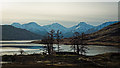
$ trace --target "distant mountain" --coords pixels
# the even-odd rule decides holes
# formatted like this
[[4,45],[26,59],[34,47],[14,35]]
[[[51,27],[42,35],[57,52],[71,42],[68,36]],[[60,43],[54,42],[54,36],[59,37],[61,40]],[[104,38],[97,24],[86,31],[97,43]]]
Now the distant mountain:
[[22,28],[22,25],[16,22],[15,22],[12,24],[11,25],[17,28]]
[[43,36],[47,34],[47,31],[41,26],[34,22],[29,22],[31,23],[23,24],[22,25],[18,23],[14,23],[11,25],[17,28],[25,29],[29,31]]
[[81,33],[87,31],[89,29],[93,28],[94,26],[87,24],[84,22],[80,22],[79,24],[74,26],[68,29],[73,32],[77,32]]
[[75,31],[76,32],[83,33],[84,32],[86,34],[94,33],[94,32],[98,31],[103,28],[107,26],[118,22],[119,21],[113,21],[109,22],[106,22],[98,26],[93,26],[84,22],[80,22],[80,23],[72,27],[68,28],[67,28],[62,25],[58,23],[54,23],[49,25],[41,26],[34,22],[31,22],[26,24],[22,24],[22,25],[18,23],[14,23],[11,25],[17,28],[25,29],[31,32],[38,34],[42,36],[46,36],[49,31],[53,29],[54,30],[56,31],[59,30],[62,32],[64,37],[72,37]]
[[67,30],[67,28],[62,25],[57,23],[52,23],[54,24],[48,25],[43,26],[45,30],[46,29],[48,32],[51,31],[52,29],[56,31],[59,30],[63,33],[65,33]]
[[[97,42],[97,43],[100,42],[99,44],[104,44],[105,43],[107,44],[109,43],[109,45],[120,45],[120,22],[117,23],[114,23],[115,24],[109,25],[110,26],[104,27],[104,28],[94,33],[88,35],[89,39],[90,39],[89,42],[93,42],[94,43],[94,42]],[[116,43],[119,43],[119,44],[116,44]],[[101,43],[102,42],[102,43]]]
[[106,22],[100,25],[90,29],[85,32],[87,34],[93,33],[107,26],[118,22],[119,21],[113,21],[109,22]]
[[16,28],[10,25],[0,25],[0,28],[2,28],[2,40],[29,40],[40,39],[43,37],[39,35],[38,35],[24,29]]
[[79,32],[80,34],[87,31],[89,29],[93,28],[95,27],[84,22],[80,22],[79,24],[74,26],[67,29],[67,32],[63,35],[66,37],[72,37],[74,33],[75,32]]

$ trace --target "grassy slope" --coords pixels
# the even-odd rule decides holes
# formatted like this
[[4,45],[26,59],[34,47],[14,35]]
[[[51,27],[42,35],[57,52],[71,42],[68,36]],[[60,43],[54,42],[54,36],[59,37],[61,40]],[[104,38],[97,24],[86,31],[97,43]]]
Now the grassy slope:
[[[86,34],[87,41],[86,39],[87,44],[92,45],[90,44],[95,45],[120,45],[120,22],[113,24],[106,27],[94,33],[87,35]],[[64,44],[71,44],[70,40],[72,39],[70,38],[66,38],[62,40],[64,41],[60,43]],[[32,43],[43,43],[40,41],[32,41]]]
[[96,32],[89,35],[88,34],[89,40],[88,39],[89,43],[90,44],[96,44],[109,45],[120,45],[120,22],[113,24],[106,27]]

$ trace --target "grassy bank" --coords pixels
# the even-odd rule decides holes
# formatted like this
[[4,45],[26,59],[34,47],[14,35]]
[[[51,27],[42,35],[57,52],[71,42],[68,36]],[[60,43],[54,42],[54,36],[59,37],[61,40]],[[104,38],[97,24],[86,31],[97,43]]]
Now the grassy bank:
[[13,62],[11,63],[3,64],[2,68],[119,68],[120,64],[120,53],[105,53],[107,54],[103,54],[94,56],[82,56],[78,55],[80,56],[76,55],[51,55],[53,56],[45,55],[36,54],[28,55],[8,55],[10,56],[6,55],[2,56],[2,60],[8,62]]
[[119,44],[120,46],[120,43],[110,42],[89,42],[86,44],[91,45],[101,45],[108,46],[106,45],[111,46],[117,46],[120,47]]

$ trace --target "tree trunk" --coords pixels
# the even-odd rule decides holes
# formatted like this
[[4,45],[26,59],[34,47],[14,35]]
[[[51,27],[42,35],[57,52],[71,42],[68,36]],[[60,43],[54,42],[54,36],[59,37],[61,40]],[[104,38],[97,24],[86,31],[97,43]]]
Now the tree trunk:
[[59,51],[59,43],[58,45],[58,53]]
[[77,53],[79,56],[79,52],[80,48],[79,50],[79,45],[77,45]]

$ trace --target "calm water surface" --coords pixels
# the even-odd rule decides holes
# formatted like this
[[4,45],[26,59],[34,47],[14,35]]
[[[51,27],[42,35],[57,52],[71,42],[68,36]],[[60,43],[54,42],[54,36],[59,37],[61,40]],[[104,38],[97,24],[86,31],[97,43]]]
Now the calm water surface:
[[[0,43],[0,55],[9,55],[20,54],[20,51],[21,49],[24,50],[24,54],[30,54],[37,53],[41,53],[45,51],[45,45],[41,44],[32,44],[27,42],[30,42],[32,40],[26,40],[28,41],[23,40],[25,41],[21,40],[23,41],[0,41],[1,45]],[[86,54],[87,55],[94,55],[106,53],[113,52],[120,52],[120,49],[116,47],[112,46],[105,46],[91,45],[87,45],[87,46],[89,49]],[[72,45],[61,45],[60,47],[60,51],[64,52],[65,51],[73,52],[73,50],[71,48]],[[58,45],[54,44],[54,50],[57,50],[57,46]]]

